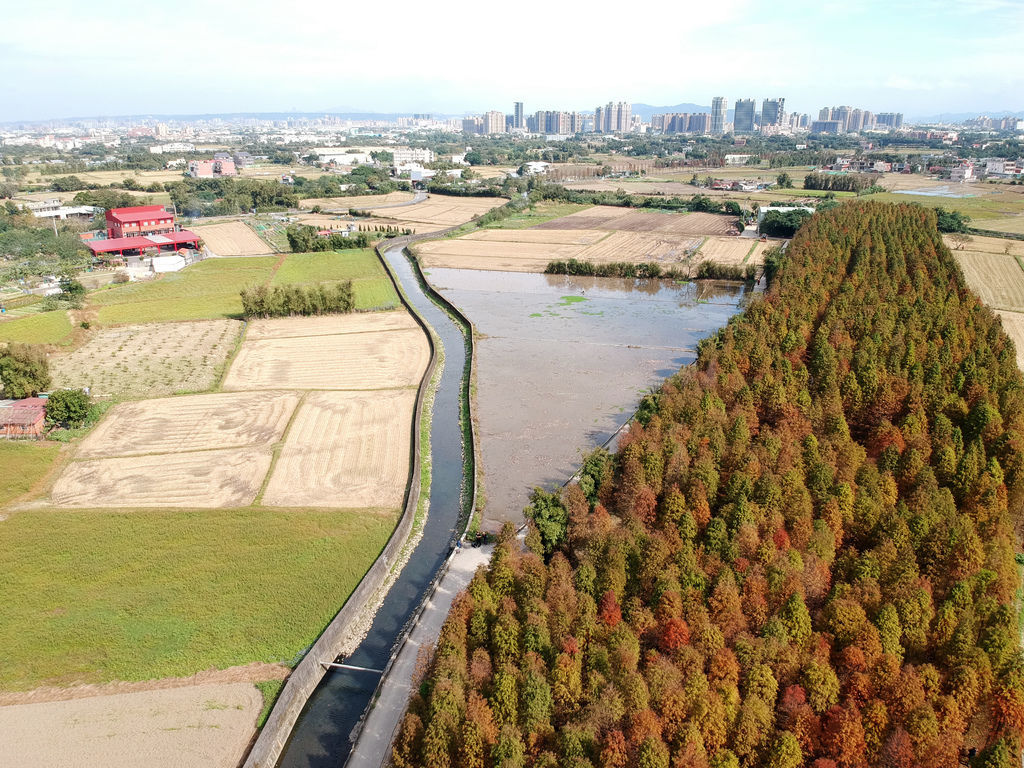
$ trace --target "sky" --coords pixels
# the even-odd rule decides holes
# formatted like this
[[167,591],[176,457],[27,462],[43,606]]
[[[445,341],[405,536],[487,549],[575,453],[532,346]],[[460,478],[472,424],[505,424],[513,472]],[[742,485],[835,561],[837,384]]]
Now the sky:
[[511,113],[513,101],[524,101],[527,112],[543,109],[589,110],[610,100],[663,105],[687,102],[709,105],[713,96],[726,95],[730,108],[737,98],[785,97],[787,110],[816,114],[821,106],[845,104],[877,112],[901,111],[909,117],[951,112],[1024,111],[1024,0],[650,0],[641,3],[459,0],[379,0],[375,2],[230,0],[49,0],[44,4],[0,0],[0,122],[114,115],[343,111],[465,113],[496,109]]

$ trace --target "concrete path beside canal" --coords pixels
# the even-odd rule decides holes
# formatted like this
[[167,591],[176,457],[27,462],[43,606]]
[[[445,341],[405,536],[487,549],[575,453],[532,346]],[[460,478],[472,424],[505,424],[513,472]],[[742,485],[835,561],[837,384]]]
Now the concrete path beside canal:
[[412,686],[411,681],[420,648],[434,645],[439,637],[440,630],[456,595],[466,587],[480,565],[488,563],[494,547],[489,545],[481,547],[464,546],[456,551],[448,568],[402,647],[382,687],[380,696],[373,704],[358,740],[352,749],[346,768],[380,768],[390,755],[391,742],[406,709]]

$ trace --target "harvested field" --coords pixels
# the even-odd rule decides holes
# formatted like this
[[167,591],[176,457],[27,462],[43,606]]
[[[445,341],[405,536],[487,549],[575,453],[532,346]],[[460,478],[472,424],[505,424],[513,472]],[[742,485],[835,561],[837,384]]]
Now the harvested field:
[[968,250],[958,250],[953,253],[962,270],[970,288],[977,293],[984,303],[994,309],[1024,312],[1024,272],[1015,257],[1002,254]]
[[1004,330],[1014,343],[1016,350],[1016,361],[1019,368],[1024,372],[1024,314],[1001,310],[996,312],[1001,319]]
[[[338,317],[333,316],[301,317],[257,319],[250,322],[246,335],[246,341],[313,336],[335,335],[339,333]],[[355,314],[346,317],[345,333],[367,333],[396,330],[418,330],[420,327],[410,313],[403,309],[394,311]]]
[[1002,232],[1018,234],[1024,234],[1024,215],[1018,214],[999,219],[984,220],[976,223],[980,228],[994,230]]
[[217,256],[244,256],[265,255],[273,252],[269,244],[260,238],[255,231],[242,221],[232,221],[217,224],[192,226],[191,230],[201,237],[205,245]]
[[649,232],[702,235],[727,235],[737,232],[736,217],[699,212],[695,213],[665,213],[642,211],[606,206],[595,206],[589,209],[537,225],[535,229],[592,229],[631,232]]
[[701,238],[658,233],[643,233],[616,231],[606,238],[582,250],[575,258],[596,263],[606,263],[620,261],[641,262],[679,263],[686,260],[701,243]]
[[590,245],[608,236],[608,232],[600,230],[556,230],[537,228],[531,229],[480,229],[467,234],[459,239],[463,241],[481,241],[491,243],[505,242],[520,243],[567,244],[576,245]]
[[439,225],[440,229],[465,223],[495,207],[505,204],[507,200],[503,198],[485,197],[480,198],[447,196],[432,194],[424,202],[411,206],[398,207],[391,209],[381,209],[374,212],[375,218],[379,217],[426,224]]
[[310,394],[300,407],[264,494],[264,503],[276,506],[396,508],[402,504],[409,475],[411,431],[416,389],[367,393],[347,392],[317,392]]
[[717,264],[737,266],[749,263],[754,264],[763,264],[763,252],[774,244],[749,238],[731,238],[709,237],[701,246],[695,257],[695,261],[711,261]]
[[59,477],[51,493],[51,499],[54,504],[67,507],[104,507],[108,508],[167,507],[192,508],[244,506],[253,502],[271,463],[270,448],[243,448],[172,454],[159,454],[71,462]]
[[123,768],[188,764],[197,768],[234,768],[255,730],[256,718],[262,706],[262,696],[251,683],[204,685],[0,707],[0,730],[4,735],[4,765],[13,768],[54,768],[72,765]]
[[85,459],[160,453],[174,453],[269,445],[280,440],[300,396],[296,393],[218,393],[124,403],[115,406],[101,423],[81,442],[76,458]]
[[[415,221],[400,217],[396,218],[381,219],[382,214],[376,214],[374,219],[361,219],[358,221],[374,226],[391,226],[402,230],[409,229],[415,234],[433,233],[447,228],[451,225],[439,223],[430,223]],[[395,211],[412,210],[408,208],[400,208]]]
[[962,251],[956,249],[956,244],[949,235],[944,235],[943,239],[947,246],[957,255],[961,253],[967,253],[976,252],[1024,257],[1024,242],[1013,239],[970,235],[970,240],[965,245]]
[[435,241],[415,245],[413,249],[419,258],[423,267],[477,268],[516,271],[542,271],[551,260],[577,258],[585,246],[573,244],[555,244],[539,242],[486,242],[456,239]]
[[187,391],[205,391],[217,383],[222,366],[234,347],[242,328],[242,322],[223,319],[204,321],[123,326],[89,332],[86,343],[72,352],[50,355],[50,365],[54,386],[74,388],[89,387],[92,395],[102,397],[153,397]]
[[348,324],[348,319],[362,316],[336,316],[338,332],[305,337],[267,338],[244,342],[224,382],[224,390],[308,389],[327,390],[344,389],[373,390],[385,386],[393,388],[417,386],[429,359],[429,349],[425,335],[420,328],[370,332],[351,331],[360,323]]
[[325,210],[347,210],[351,208],[363,209],[383,205],[391,205],[410,202],[415,198],[414,193],[397,191],[381,195],[368,195],[344,197],[320,198],[313,198],[301,200],[298,205],[302,209],[310,209],[318,205]]

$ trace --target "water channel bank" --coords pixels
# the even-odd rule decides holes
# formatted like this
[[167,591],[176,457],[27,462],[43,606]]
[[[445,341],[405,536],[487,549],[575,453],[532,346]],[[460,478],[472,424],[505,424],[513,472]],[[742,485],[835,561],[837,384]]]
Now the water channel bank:
[[344,663],[360,669],[332,669],[327,672],[301,712],[278,763],[282,768],[335,768],[344,764],[350,752],[352,733],[371,700],[403,630],[418,609],[457,539],[471,495],[464,486],[463,430],[460,419],[461,404],[468,395],[466,340],[462,328],[427,296],[417,278],[416,271],[403,254],[399,244],[383,252],[383,258],[413,308],[435,331],[434,343],[442,350],[445,362],[432,407],[429,453],[432,477],[429,498],[429,512],[420,537],[403,568],[378,609],[366,636]]

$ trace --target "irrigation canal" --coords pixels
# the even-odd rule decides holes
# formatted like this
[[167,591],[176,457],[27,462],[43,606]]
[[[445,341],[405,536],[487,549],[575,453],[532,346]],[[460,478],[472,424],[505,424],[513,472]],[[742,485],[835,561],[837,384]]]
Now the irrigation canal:
[[402,286],[410,303],[435,331],[444,350],[445,365],[433,405],[430,444],[432,475],[429,512],[421,539],[378,610],[369,631],[355,651],[344,659],[345,668],[335,667],[329,670],[310,698],[300,716],[278,764],[280,768],[337,768],[346,762],[352,746],[349,736],[370,702],[384,669],[404,628],[420,604],[429,585],[456,541],[465,494],[463,471],[463,435],[460,423],[460,400],[466,356],[463,330],[423,292],[415,270],[398,246],[384,252],[384,258]]

